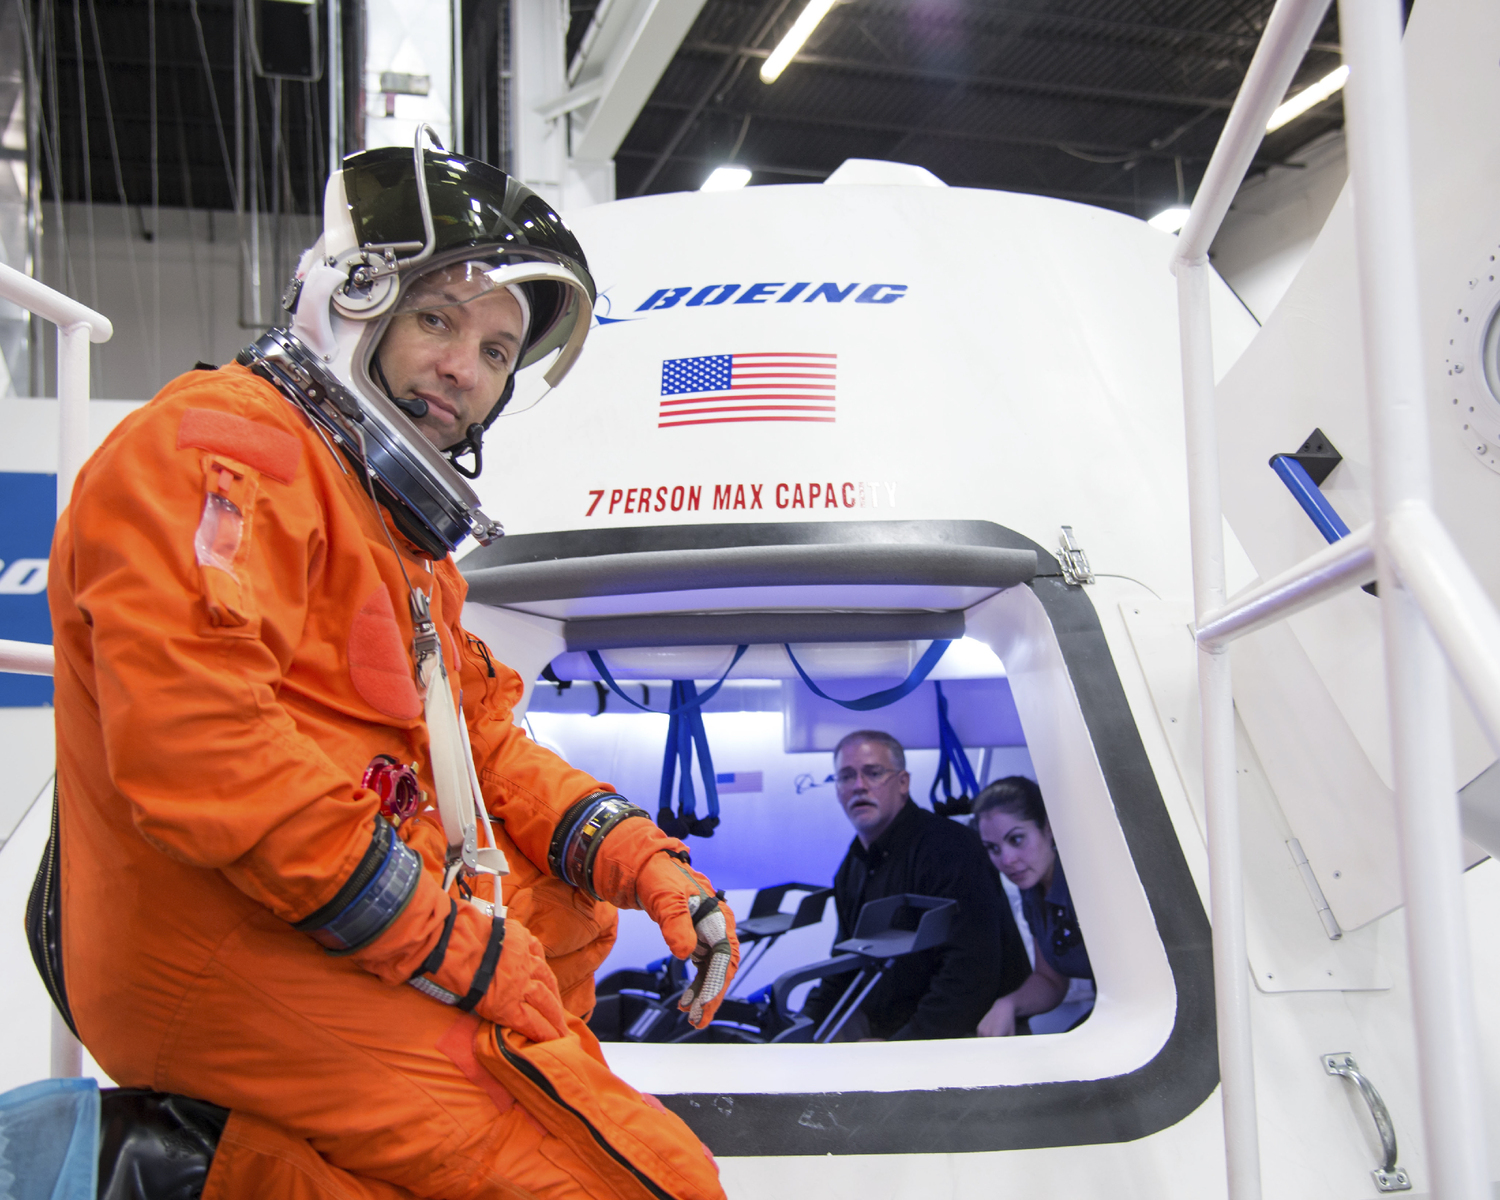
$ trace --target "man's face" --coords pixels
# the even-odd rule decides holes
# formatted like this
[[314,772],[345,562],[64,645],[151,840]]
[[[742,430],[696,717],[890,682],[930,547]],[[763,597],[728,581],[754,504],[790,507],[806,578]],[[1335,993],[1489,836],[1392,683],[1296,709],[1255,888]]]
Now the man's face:
[[868,847],[887,829],[906,803],[910,780],[909,774],[896,766],[889,749],[884,743],[863,741],[845,745],[835,760],[835,784],[838,801],[863,844]]
[[413,420],[434,445],[443,450],[461,440],[470,424],[481,423],[498,401],[521,348],[525,324],[520,305],[508,289],[491,287],[488,280],[468,264],[459,264],[419,280],[391,322],[376,353],[393,398],[419,398],[427,403],[427,414]]

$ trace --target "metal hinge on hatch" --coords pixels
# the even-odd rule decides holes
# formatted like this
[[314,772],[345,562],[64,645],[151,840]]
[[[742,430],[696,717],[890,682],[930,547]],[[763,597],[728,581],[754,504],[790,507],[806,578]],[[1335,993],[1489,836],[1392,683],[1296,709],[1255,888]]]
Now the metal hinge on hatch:
[[1071,525],[1062,525],[1059,543],[1059,559],[1063,576],[1067,583],[1076,585],[1091,584],[1096,581],[1085,552],[1075,539]]

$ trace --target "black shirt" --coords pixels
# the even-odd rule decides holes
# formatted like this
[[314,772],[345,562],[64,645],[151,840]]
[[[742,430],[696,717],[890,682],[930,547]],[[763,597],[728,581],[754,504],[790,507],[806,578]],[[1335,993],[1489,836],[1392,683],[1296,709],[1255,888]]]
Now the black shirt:
[[[836,874],[834,883],[839,942],[851,937],[861,908],[869,901],[904,893],[957,899],[958,908],[947,945],[898,958],[860,1007],[869,1022],[871,1036],[895,1040],[970,1037],[994,1000],[1020,986],[1032,970],[1009,905],[976,834],[971,829],[908,802],[868,849],[856,836]],[[809,996],[803,1013],[820,1022],[853,978],[853,974],[827,978]]]

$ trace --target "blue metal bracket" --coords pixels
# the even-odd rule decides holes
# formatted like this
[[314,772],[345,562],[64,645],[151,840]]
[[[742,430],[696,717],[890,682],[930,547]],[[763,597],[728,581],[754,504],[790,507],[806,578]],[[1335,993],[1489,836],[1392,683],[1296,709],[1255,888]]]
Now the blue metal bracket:
[[1320,532],[1330,544],[1348,536],[1350,530],[1301,463],[1290,454],[1277,454],[1269,460],[1272,468],[1281,479]]
[[[1276,454],[1268,462],[1329,544],[1349,536],[1349,528],[1320,489],[1320,483],[1342,459],[1320,430],[1316,430],[1296,454]],[[1320,472],[1316,481],[1305,464],[1310,460]],[[1374,582],[1364,585],[1363,590],[1372,595],[1379,595]]]

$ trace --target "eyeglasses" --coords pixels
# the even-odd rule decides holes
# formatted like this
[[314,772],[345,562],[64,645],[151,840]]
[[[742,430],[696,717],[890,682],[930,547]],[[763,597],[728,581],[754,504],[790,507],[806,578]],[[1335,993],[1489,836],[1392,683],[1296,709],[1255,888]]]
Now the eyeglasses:
[[851,787],[857,778],[862,778],[869,786],[877,785],[890,776],[900,773],[899,769],[875,764],[867,764],[857,769],[850,767],[842,768],[835,776],[835,781],[838,787]]

